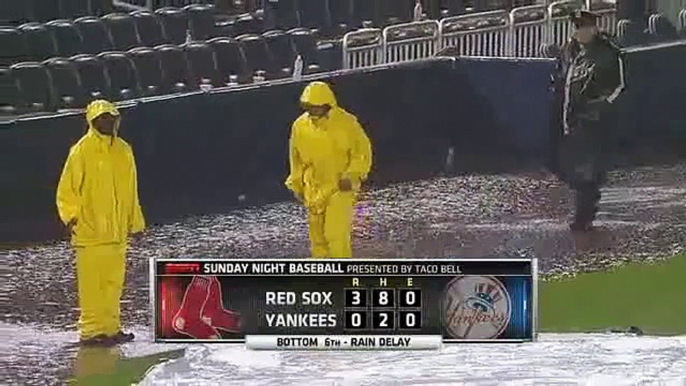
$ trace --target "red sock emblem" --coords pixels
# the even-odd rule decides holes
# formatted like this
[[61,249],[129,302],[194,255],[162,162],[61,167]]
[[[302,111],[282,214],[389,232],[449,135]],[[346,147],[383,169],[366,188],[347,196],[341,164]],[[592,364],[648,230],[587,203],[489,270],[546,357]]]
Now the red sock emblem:
[[229,332],[236,333],[240,332],[241,324],[240,313],[232,310],[228,310],[223,307],[221,285],[216,276],[212,276],[210,279],[209,292],[202,314],[203,320],[212,327]]
[[182,302],[181,307],[172,319],[172,328],[179,333],[198,339],[217,339],[221,337],[220,333],[214,328],[206,323],[201,316],[201,312],[208,300],[212,279],[208,277],[198,276],[194,276],[185,293]]

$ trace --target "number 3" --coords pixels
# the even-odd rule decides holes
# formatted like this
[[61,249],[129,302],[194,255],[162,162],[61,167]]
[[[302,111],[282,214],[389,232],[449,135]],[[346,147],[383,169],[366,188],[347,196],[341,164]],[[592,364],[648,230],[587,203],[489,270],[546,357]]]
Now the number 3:
[[353,294],[353,304],[355,305],[359,305],[361,302],[361,296],[359,291],[354,291]]

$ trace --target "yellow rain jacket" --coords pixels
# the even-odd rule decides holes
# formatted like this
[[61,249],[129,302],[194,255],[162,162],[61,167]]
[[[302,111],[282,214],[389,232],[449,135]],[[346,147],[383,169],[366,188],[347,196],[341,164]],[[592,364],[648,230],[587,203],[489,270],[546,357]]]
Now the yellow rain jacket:
[[[371,143],[356,117],[338,106],[334,93],[325,82],[312,82],[305,89],[301,97],[301,102],[313,105],[330,105],[331,109],[326,117],[318,118],[311,117],[306,111],[293,123],[290,140],[290,174],[286,181],[286,186],[297,195],[302,197],[310,213],[310,235],[313,257],[351,257],[350,237],[355,196],[370,172],[372,161]],[[343,179],[350,179],[353,187],[352,192],[339,192],[339,182]]]
[[67,225],[73,218],[77,221],[72,239],[73,246],[91,246],[101,244],[126,243],[128,235],[144,230],[145,223],[139,202],[137,187],[137,174],[134,156],[130,145],[117,136],[118,123],[113,136],[106,136],[101,134],[92,127],[92,121],[106,112],[119,117],[119,113],[114,105],[105,101],[95,101],[88,106],[86,117],[89,125],[88,132],[71,149],[62,173],[57,190],[57,206],[60,218]]
[[119,113],[114,105],[106,101],[99,100],[91,103],[87,108],[86,117],[89,126],[88,131],[71,149],[65,164],[57,189],[56,201],[60,218],[66,224],[76,221],[72,234],[72,244],[75,248],[80,312],[79,327],[81,339],[88,339],[100,335],[113,336],[120,330],[120,303],[124,282],[126,261],[125,257],[130,233],[136,233],[144,230],[145,222],[139,202],[135,161],[131,147],[123,140],[117,137],[118,121],[113,136],[102,135],[93,128],[93,120],[107,112],[119,118]]

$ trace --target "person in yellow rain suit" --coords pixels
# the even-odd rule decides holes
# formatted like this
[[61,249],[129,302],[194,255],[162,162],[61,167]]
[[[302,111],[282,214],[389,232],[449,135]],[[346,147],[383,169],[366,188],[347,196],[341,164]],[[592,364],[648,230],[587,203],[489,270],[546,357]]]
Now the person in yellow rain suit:
[[75,250],[80,313],[78,325],[82,344],[100,344],[119,343],[133,340],[133,334],[122,332],[120,326],[120,300],[123,289],[128,241],[128,235],[142,232],[146,226],[139,202],[135,159],[130,145],[118,137],[120,114],[112,103],[102,100],[96,100],[88,105],[86,112],[88,127],[87,133],[71,148],[57,188],[56,201],[60,219],[70,229],[72,246]]
[[305,89],[300,99],[301,105],[305,111],[292,125],[290,140],[290,173],[285,184],[309,210],[309,231],[312,257],[319,258],[323,257],[342,258],[352,257],[351,238],[352,222],[356,197],[371,168],[372,160],[371,143],[356,117],[338,106],[334,93],[326,83],[317,81],[309,84]]

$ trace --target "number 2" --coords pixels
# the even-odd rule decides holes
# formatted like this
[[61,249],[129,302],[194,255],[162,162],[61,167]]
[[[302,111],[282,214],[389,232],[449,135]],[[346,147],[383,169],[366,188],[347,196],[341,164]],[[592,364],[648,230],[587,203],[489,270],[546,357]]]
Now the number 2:
[[379,326],[382,327],[388,327],[388,314],[384,313],[382,313],[380,314],[381,320]]

